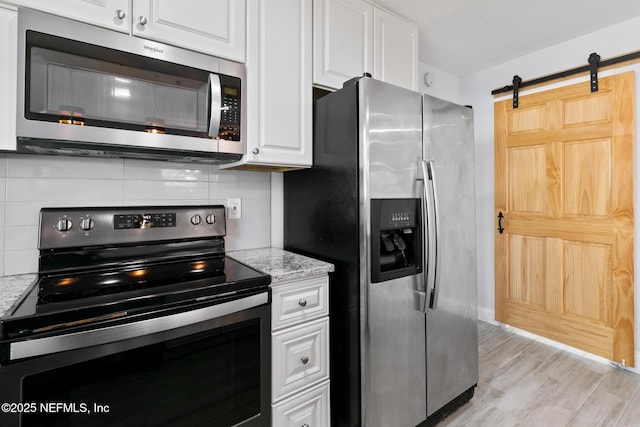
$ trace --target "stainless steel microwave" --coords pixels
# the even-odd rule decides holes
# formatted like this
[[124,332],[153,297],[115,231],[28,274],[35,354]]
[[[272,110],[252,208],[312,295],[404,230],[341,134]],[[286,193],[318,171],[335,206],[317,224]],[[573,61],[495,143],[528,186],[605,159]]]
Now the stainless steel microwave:
[[17,134],[18,150],[49,154],[144,158],[222,163],[240,160],[244,152],[245,97],[243,83],[245,75],[245,65],[99,27],[26,9],[18,9],[18,89]]

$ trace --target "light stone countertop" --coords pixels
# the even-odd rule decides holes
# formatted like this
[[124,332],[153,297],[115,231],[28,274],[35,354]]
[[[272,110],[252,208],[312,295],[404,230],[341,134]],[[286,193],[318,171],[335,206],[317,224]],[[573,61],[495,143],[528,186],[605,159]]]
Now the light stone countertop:
[[[262,248],[227,252],[228,256],[272,276],[272,283],[294,279],[300,279],[320,274],[326,274],[335,270],[332,264],[276,248]],[[37,274],[28,274],[5,276],[0,276],[0,317],[7,311],[18,298],[37,278]]]
[[27,274],[7,276],[0,276],[0,317],[7,311],[23,292],[33,284],[37,278],[37,274]]
[[280,249],[276,248],[265,248],[261,249],[252,249],[237,251],[232,251],[225,253],[230,257],[248,265],[256,269],[271,275],[272,279],[272,283],[294,279],[300,279],[316,275],[329,273],[334,271],[334,265],[329,263]]

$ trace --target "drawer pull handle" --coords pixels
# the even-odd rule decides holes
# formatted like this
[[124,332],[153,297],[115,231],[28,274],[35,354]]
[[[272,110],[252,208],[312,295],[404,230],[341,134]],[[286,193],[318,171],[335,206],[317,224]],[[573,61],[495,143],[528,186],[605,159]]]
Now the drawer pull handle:
[[306,424],[304,424],[300,427],[309,427],[309,425],[305,423]]
[[307,300],[306,299],[303,299],[299,300],[298,304],[302,307],[306,307],[307,303]]
[[305,356],[302,356],[301,359],[302,364],[307,365],[309,361],[309,357]]

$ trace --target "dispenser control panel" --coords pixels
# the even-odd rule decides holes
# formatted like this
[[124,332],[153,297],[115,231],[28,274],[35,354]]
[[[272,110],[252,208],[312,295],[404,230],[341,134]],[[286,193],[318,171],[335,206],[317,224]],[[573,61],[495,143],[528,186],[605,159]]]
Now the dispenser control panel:
[[390,214],[390,221],[392,224],[403,223],[409,223],[411,219],[411,214],[408,212],[395,212]]
[[422,269],[422,255],[421,208],[420,199],[371,199],[371,281],[374,283],[420,273]]
[[374,202],[375,209],[379,210],[380,229],[389,229],[412,228],[418,225],[415,199],[404,199],[384,200]]

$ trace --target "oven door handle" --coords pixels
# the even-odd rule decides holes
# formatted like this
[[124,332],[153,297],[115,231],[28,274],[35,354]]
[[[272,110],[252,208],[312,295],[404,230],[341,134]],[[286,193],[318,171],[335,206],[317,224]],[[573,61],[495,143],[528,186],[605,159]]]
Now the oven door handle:
[[17,360],[30,357],[46,355],[64,351],[73,350],[120,341],[166,331],[207,321],[231,314],[263,305],[269,303],[269,292],[265,292],[239,299],[215,305],[161,317],[147,319],[141,321],[55,336],[46,337],[14,342],[10,344],[9,355],[9,360]]

